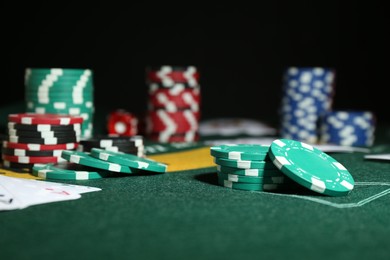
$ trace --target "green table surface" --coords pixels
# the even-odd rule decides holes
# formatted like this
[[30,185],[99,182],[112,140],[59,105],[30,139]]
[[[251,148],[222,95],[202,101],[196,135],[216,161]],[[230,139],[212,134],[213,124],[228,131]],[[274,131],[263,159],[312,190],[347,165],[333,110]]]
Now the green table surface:
[[148,176],[134,176],[85,181],[71,181],[67,183],[80,184],[102,188],[102,191],[82,194],[81,199],[33,206],[20,210],[0,212],[0,259],[157,259],[390,259],[390,209],[390,162],[364,161],[362,153],[332,155],[348,168],[357,183],[354,190],[346,197],[330,197],[303,192],[292,194],[233,190],[218,186],[215,172],[211,170],[200,172],[179,172]]
[[[347,197],[331,197],[314,194],[303,190],[293,193],[252,192],[228,189],[217,185],[215,169],[160,174],[148,176],[134,176],[85,181],[68,181],[67,183],[100,187],[101,191],[82,194],[81,199],[32,206],[24,209],[0,212],[0,259],[190,259],[332,259],[390,259],[390,162],[363,160],[364,153],[340,153],[331,155],[348,169],[355,179],[356,185]],[[372,152],[389,152],[390,128],[380,128],[381,139],[377,140]]]

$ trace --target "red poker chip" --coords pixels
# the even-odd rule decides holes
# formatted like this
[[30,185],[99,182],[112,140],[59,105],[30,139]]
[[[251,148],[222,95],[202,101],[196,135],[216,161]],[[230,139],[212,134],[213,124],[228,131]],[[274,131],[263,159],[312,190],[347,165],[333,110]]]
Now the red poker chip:
[[198,91],[184,90],[177,94],[172,94],[169,90],[165,89],[159,89],[149,95],[149,100],[150,104],[154,107],[166,107],[169,111],[175,111],[171,109],[177,109],[175,110],[186,108],[190,109],[194,111],[198,111],[200,103],[200,96]]
[[175,112],[169,112],[165,110],[162,109],[154,111],[150,111],[148,115],[147,126],[147,133],[165,131],[173,134],[176,133],[184,133],[190,131],[194,131],[198,130],[199,126],[200,112],[194,112],[190,110],[186,110]]
[[14,123],[33,125],[39,124],[60,125],[64,125],[79,124],[83,123],[83,117],[79,116],[64,115],[54,114],[47,114],[27,113],[23,113],[19,114],[9,114],[7,119],[11,122],[16,122]]
[[60,157],[52,156],[18,156],[4,155],[3,153],[2,158],[2,159],[11,162],[20,163],[24,164],[39,163],[55,163],[59,162],[64,161],[64,159]]
[[199,81],[199,72],[193,67],[189,67],[184,70],[181,71],[177,70],[174,71],[168,67],[163,67],[159,70],[153,70],[147,71],[147,79],[150,81],[159,83],[162,82],[166,81],[167,82],[171,81],[173,85],[173,83],[181,83],[179,82],[185,83],[194,82],[194,83]]
[[79,144],[80,143],[68,143],[64,144],[48,145],[39,144],[31,143],[30,144],[26,143],[16,143],[5,141],[3,141],[3,147],[6,148],[20,149],[34,151],[56,150],[72,150],[77,148]]
[[172,135],[161,133],[153,133],[149,135],[148,134],[148,139],[152,141],[165,143],[178,142],[195,142],[199,141],[199,136],[198,132],[194,131],[189,131],[189,132],[182,134],[172,134]]
[[138,119],[136,116],[129,112],[122,110],[118,110],[109,114],[107,122],[107,130],[109,135],[129,136],[133,136],[138,134]]

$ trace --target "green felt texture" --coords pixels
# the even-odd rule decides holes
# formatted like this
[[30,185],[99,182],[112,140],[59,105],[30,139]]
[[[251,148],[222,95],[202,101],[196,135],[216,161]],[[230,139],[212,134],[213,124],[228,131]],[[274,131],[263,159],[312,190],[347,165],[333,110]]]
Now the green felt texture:
[[[218,186],[216,171],[158,174],[150,176],[133,176],[87,181],[69,181],[69,183],[101,187],[102,191],[84,194],[77,200],[32,206],[25,209],[0,213],[0,259],[208,259],[378,259],[389,259],[390,212],[389,193],[390,185],[390,162],[364,161],[362,153],[331,155],[349,169],[357,184],[352,192],[347,197],[328,197],[301,190],[298,195],[264,192],[254,192],[234,190]],[[367,199],[381,193],[383,195],[371,201]]]

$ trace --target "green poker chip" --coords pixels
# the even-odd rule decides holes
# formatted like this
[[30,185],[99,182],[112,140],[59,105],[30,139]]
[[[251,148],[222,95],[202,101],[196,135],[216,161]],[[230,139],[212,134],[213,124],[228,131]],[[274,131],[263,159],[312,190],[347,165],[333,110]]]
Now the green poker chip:
[[63,180],[84,180],[99,179],[109,177],[113,175],[113,173],[106,171],[100,170],[102,171],[93,171],[93,168],[91,168],[76,164],[67,162],[62,163],[54,164],[35,164],[32,168],[32,174],[35,176],[40,177],[44,179]]
[[92,74],[92,70],[88,69],[74,68],[27,68],[26,70],[26,74],[37,75],[43,75],[41,74],[64,76],[79,76],[84,75],[89,76]]
[[214,158],[214,162],[218,165],[225,166],[242,169],[277,169],[277,167],[270,161],[260,161],[240,160],[234,160],[215,157]]
[[227,180],[238,183],[244,183],[265,184],[277,184],[288,183],[289,179],[288,178],[284,176],[262,177],[254,177],[237,175],[224,173],[222,172],[217,172],[219,178],[222,178],[223,180]]
[[210,147],[210,152],[212,156],[222,158],[234,160],[260,160],[258,161],[265,160],[269,160],[268,153],[269,147],[268,145],[252,144],[223,144],[225,145],[214,146]]
[[274,169],[242,169],[225,166],[219,165],[217,165],[217,171],[222,172],[226,174],[230,174],[243,176],[256,177],[272,177],[285,176],[280,170],[275,167]]
[[318,149],[306,143],[288,139],[277,139],[272,142],[270,149],[270,157],[274,164],[287,176],[301,185],[315,192],[331,196],[343,196],[349,194],[354,187],[354,179],[346,168],[340,163],[332,157]]
[[166,172],[167,168],[167,164],[160,163],[153,160],[144,158],[131,154],[120,152],[109,151],[97,148],[91,148],[91,156],[102,160],[127,166],[133,169],[143,170],[148,171],[162,173]]
[[288,189],[289,187],[288,185],[284,184],[264,184],[244,183],[239,183],[227,180],[221,179],[223,178],[218,178],[218,181],[219,185],[228,188],[241,190],[250,191],[273,191],[283,189]]
[[131,173],[130,174],[135,172],[135,170],[131,169],[127,166],[116,163],[113,163],[102,160],[96,158],[91,156],[89,153],[77,151],[64,150],[60,156],[70,162],[87,166],[114,172],[129,173]]

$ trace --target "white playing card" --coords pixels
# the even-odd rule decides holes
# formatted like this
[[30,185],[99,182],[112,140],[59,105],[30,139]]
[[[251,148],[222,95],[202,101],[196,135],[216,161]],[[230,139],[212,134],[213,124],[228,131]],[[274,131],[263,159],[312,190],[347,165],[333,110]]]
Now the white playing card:
[[20,204],[19,203],[14,197],[6,188],[1,185],[1,181],[0,183],[0,210],[11,210],[20,208]]
[[365,159],[380,160],[390,160],[390,155],[388,152],[387,154],[383,153],[384,154],[369,154],[364,156]]
[[98,188],[79,185],[72,185],[68,184],[44,181],[0,176],[0,194],[3,194],[3,200],[0,204],[0,210],[4,210],[19,209],[34,205],[59,201],[72,200],[77,199],[81,197],[80,193],[96,191],[102,190]]

